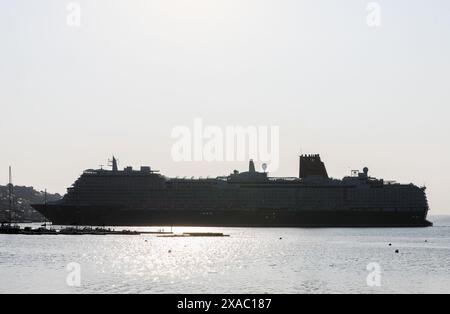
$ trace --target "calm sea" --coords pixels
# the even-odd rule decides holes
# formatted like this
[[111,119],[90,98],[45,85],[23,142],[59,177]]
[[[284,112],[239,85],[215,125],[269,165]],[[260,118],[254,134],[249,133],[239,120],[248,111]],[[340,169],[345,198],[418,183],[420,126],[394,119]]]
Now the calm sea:
[[[163,238],[152,235],[128,236],[30,236],[0,235],[0,293],[450,293],[450,217],[430,217],[435,224],[433,228],[419,229],[339,229],[199,228],[174,228],[174,232],[193,231],[221,232],[231,235],[227,238]],[[157,230],[154,228],[135,228],[139,230]]]

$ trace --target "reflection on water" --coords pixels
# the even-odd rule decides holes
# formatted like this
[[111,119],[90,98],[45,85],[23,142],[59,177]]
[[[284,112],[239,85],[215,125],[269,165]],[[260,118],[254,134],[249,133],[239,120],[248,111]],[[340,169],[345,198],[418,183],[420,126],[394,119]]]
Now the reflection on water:
[[[0,293],[28,292],[33,293],[264,293],[347,293],[450,292],[450,219],[446,217],[434,218],[437,227],[422,229],[342,229],[196,228],[174,228],[174,233],[191,232],[221,232],[232,235],[228,238],[162,238],[155,235],[127,236],[118,235],[104,236],[28,236],[0,235]],[[368,287],[366,279],[370,272],[365,268],[373,261],[381,266],[381,287]],[[78,263],[81,267],[81,287],[72,287],[67,285],[68,267],[69,263]],[[134,230],[155,231],[161,228],[133,228]]]

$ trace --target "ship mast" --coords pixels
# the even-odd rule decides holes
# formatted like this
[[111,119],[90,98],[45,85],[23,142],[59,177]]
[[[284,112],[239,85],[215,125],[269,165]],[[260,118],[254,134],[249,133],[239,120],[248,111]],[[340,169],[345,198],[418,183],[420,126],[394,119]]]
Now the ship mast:
[[112,158],[112,160],[108,160],[108,166],[111,166],[112,167],[112,171],[114,172],[118,172],[118,162],[114,155]]
[[112,164],[113,172],[117,172],[118,171],[118,167],[117,160],[113,155]]
[[12,169],[10,165],[9,167],[9,178],[8,191],[9,209],[9,222],[11,225],[13,218],[13,195],[14,189],[12,181]]

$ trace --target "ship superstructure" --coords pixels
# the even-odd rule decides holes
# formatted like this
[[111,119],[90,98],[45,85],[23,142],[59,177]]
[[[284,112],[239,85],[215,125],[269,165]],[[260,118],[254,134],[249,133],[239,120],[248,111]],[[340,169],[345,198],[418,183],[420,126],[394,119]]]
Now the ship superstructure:
[[274,227],[420,227],[432,225],[426,219],[429,208],[424,188],[409,184],[398,184],[370,177],[368,168],[364,168],[362,172],[354,171],[351,175],[340,180],[329,178],[326,168],[319,155],[301,155],[299,176],[292,178],[279,178],[271,177],[265,172],[256,172],[254,162],[250,161],[248,171],[242,173],[235,171],[228,176],[204,179],[168,178],[148,167],[141,167],[138,171],[130,167],[119,170],[116,159],[112,159],[112,170],[86,170],[68,191],[61,201],[52,203],[32,205],[55,224],[61,225],[164,226],[221,226]]

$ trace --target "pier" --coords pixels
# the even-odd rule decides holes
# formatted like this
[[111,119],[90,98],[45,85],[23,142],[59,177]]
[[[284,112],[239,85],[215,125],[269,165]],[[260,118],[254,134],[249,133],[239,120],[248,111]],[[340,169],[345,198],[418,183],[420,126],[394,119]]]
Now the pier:
[[157,237],[172,238],[177,238],[182,237],[180,238],[187,237],[230,237],[230,235],[228,235],[221,233],[211,233],[205,232],[207,233],[194,232],[192,233],[186,232],[181,234],[161,235]]
[[159,231],[143,231],[121,230],[117,230],[109,228],[99,227],[66,227],[58,230],[45,227],[35,228],[28,227],[22,228],[18,225],[2,224],[0,228],[0,234],[30,235],[155,235],[158,237],[170,238],[201,237],[230,237],[230,235],[221,233],[205,232],[185,232],[180,234],[176,234],[171,231],[157,230]]
[[126,230],[117,231],[113,229],[100,228],[84,227],[80,228],[76,227],[71,227],[63,228],[58,230],[54,229],[49,229],[44,227],[38,228],[34,228],[28,227],[22,228],[16,225],[2,224],[0,228],[0,234],[28,235],[138,235],[145,234],[145,232],[140,232],[136,231]]

